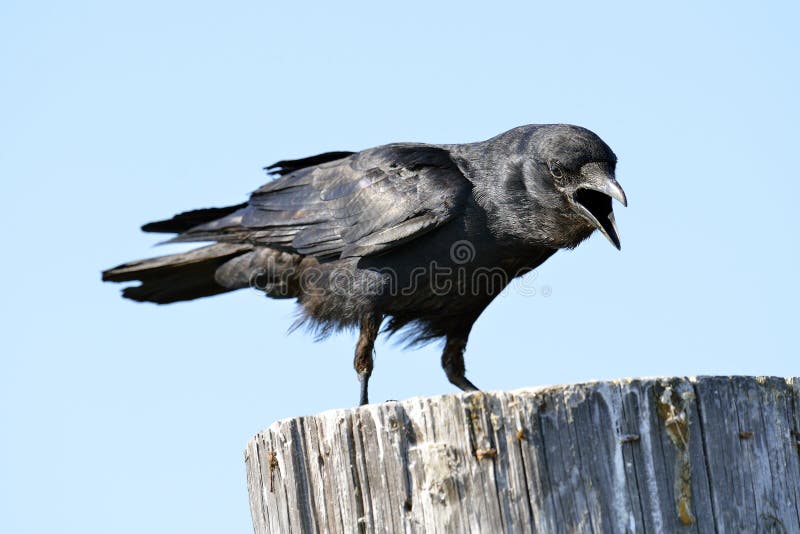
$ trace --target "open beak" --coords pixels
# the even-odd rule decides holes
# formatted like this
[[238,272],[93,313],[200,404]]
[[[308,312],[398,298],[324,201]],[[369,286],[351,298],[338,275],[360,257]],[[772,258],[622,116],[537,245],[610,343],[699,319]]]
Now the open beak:
[[627,206],[627,198],[621,186],[611,174],[599,164],[591,163],[583,166],[581,170],[584,180],[575,190],[572,197],[573,203],[577,211],[595,227],[602,232],[609,241],[619,250],[621,246],[612,206],[612,199],[619,201],[623,206]]

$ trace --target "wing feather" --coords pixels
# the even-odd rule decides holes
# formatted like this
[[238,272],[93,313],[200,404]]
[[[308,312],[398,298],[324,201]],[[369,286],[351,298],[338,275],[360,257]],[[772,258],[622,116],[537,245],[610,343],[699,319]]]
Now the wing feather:
[[176,237],[174,241],[212,240],[226,242],[244,242],[327,259],[379,254],[437,228],[462,213],[472,186],[451,159],[446,149],[432,145],[410,144],[395,144],[364,151],[344,158],[297,170],[266,184],[254,192],[246,206],[222,218],[196,227]]

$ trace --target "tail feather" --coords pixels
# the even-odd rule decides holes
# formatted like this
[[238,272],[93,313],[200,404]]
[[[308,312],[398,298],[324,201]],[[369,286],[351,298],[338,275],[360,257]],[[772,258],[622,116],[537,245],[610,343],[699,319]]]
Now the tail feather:
[[251,245],[237,245],[220,243],[196,249],[183,253],[136,261],[121,265],[103,272],[102,277],[103,281],[121,282],[140,281],[140,285],[123,289],[123,297],[137,301],[144,301],[162,304],[194,299],[223,293],[233,289],[219,284],[215,278],[216,270],[226,262],[253,249]]

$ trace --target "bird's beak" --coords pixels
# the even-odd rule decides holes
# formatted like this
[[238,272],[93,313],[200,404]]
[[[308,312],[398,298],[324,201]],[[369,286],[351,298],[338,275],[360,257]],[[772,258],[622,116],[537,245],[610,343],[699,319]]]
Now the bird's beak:
[[612,199],[619,201],[622,205],[627,206],[627,199],[624,191],[611,172],[606,169],[604,165],[596,163],[588,163],[581,168],[582,181],[575,190],[572,196],[572,201],[576,211],[589,221],[594,227],[601,231],[610,242],[619,250],[621,246],[612,206]]

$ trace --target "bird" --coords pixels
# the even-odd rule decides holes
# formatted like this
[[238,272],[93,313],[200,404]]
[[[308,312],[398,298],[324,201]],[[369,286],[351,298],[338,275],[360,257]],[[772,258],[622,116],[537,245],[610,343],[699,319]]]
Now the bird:
[[102,272],[103,281],[141,283],[122,289],[124,298],[165,305],[252,287],[275,299],[296,299],[299,306],[298,326],[307,325],[320,339],[337,330],[358,330],[353,363],[360,386],[359,404],[369,403],[368,384],[374,368],[374,346],[379,333],[400,334],[410,346],[442,340],[441,364],[448,381],[465,392],[479,389],[466,377],[464,355],[472,326],[484,310],[513,280],[537,268],[560,249],[573,249],[597,230],[620,250],[620,240],[611,201],[627,206],[627,196],[615,176],[617,156],[599,136],[585,128],[564,123],[519,126],[482,142],[456,144],[392,143],[356,152],[329,152],[301,159],[283,160],[264,168],[273,178],[250,194],[248,201],[228,207],[196,209],[141,226],[144,232],[176,234],[166,243],[211,243],[191,251],[126,263]]

